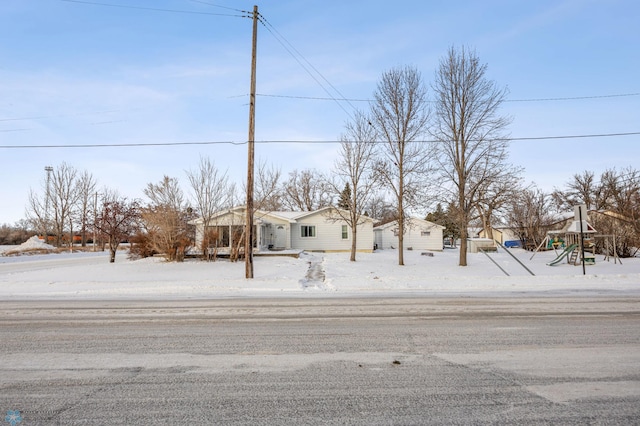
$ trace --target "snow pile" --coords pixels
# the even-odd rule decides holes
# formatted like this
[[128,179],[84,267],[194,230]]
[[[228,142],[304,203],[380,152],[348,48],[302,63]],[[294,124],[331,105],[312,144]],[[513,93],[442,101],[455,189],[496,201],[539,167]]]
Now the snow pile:
[[38,238],[38,236],[34,235],[26,241],[17,247],[2,252],[2,255],[6,256],[23,254],[38,253],[47,253],[55,251],[55,247],[44,242]]

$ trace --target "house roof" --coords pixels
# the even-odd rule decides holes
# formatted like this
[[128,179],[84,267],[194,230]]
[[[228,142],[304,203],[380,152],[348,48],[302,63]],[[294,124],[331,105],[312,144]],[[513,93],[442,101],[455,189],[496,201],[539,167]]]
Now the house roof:
[[[423,219],[417,218],[406,218],[405,223],[409,226],[417,225],[420,226],[424,226],[428,228],[439,228],[444,230],[446,227],[437,224]],[[395,221],[388,222],[382,225],[374,227],[374,231],[377,230],[383,230],[398,226],[398,220],[393,220]]]
[[578,220],[574,220],[565,231],[565,232],[570,233],[580,233],[581,231],[581,224],[582,226],[582,232],[585,233],[594,233],[597,231],[585,220],[580,221]]
[[294,222],[297,217],[301,216],[302,212],[290,211],[274,211],[272,212],[268,212],[269,215],[278,217],[289,220],[289,221]]
[[[330,210],[338,210],[337,208],[329,206],[313,211],[299,212],[301,211],[267,211],[257,210],[254,214],[254,218],[259,220],[266,217],[269,217],[286,221],[290,223],[295,223],[300,219],[329,211]],[[229,214],[243,215],[246,210],[245,206],[238,206],[233,208],[220,211],[213,215],[213,219]],[[202,217],[188,222],[191,224],[198,224],[203,222]],[[363,220],[368,221],[374,221],[370,217],[362,216]],[[340,210],[346,215],[349,213],[345,210]]]
[[[319,214],[324,214],[331,211],[335,211],[340,212],[340,217],[349,217],[349,211],[347,210],[337,208],[333,206],[328,206],[317,210],[304,212],[300,212],[298,216],[295,217],[295,219],[299,219]],[[373,222],[373,219],[367,216],[361,215],[360,224],[362,221],[369,222],[369,221]]]
[[[260,220],[265,217],[270,217],[279,219],[291,223],[295,223],[294,216],[301,214],[298,212],[268,212],[260,210],[256,210],[254,214],[254,220]],[[213,220],[227,215],[244,216],[246,211],[245,206],[238,206],[232,208],[219,211],[215,213],[212,217]],[[188,222],[191,224],[196,225],[203,223],[203,218],[201,217]]]

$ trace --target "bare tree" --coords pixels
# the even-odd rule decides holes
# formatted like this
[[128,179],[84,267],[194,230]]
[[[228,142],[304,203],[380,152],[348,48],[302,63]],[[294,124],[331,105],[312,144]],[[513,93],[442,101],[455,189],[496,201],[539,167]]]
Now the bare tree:
[[[61,246],[67,225],[69,225],[69,232],[72,234],[72,214],[78,198],[78,194],[76,180],[78,172],[75,168],[63,162],[61,165],[54,169],[50,183],[49,203],[51,210],[52,223],[56,246]],[[73,240],[73,235],[70,236],[70,244]]]
[[22,243],[32,236],[36,234],[34,230],[30,228],[30,224],[27,220],[23,219],[13,225],[5,224],[0,225],[0,245],[17,245]]
[[281,170],[272,165],[268,167],[265,162],[259,162],[257,169],[257,178],[255,182],[254,195],[254,208],[266,211],[278,211],[282,209],[282,194],[280,184]]
[[397,209],[392,204],[381,192],[375,192],[365,206],[365,214],[370,217],[376,222],[381,223],[387,223],[396,220]]
[[48,204],[46,192],[42,194],[30,188],[28,196],[27,205],[25,209],[25,214],[32,227],[42,234],[45,243],[48,243],[48,232],[50,228],[47,209],[48,208]]
[[485,181],[486,186],[480,186],[478,190],[478,199],[476,204],[476,208],[478,215],[478,219],[487,233],[487,238],[493,239],[493,225],[500,213],[504,213],[503,209],[517,194],[518,189],[521,185],[521,177],[522,169],[517,167],[509,167],[505,165],[500,170],[492,179]]
[[73,231],[75,223],[79,225],[82,235],[82,244],[86,246],[86,233],[89,225],[92,221],[89,212],[92,194],[95,190],[95,180],[89,172],[85,171],[81,174],[73,167],[63,162],[60,166],[47,168],[47,177],[42,184],[42,194],[31,189],[29,193],[28,204],[26,211],[27,217],[36,229],[41,230],[44,235],[45,241],[48,241],[47,233],[53,232],[54,242],[57,246],[61,245],[67,231],[69,232],[69,244],[73,245]]
[[426,132],[429,118],[426,89],[422,82],[420,73],[413,67],[394,68],[383,74],[374,96],[374,101],[371,107],[372,123],[376,131],[377,138],[381,139],[380,158],[375,165],[376,173],[382,183],[393,195],[396,205],[398,225],[398,264],[404,266],[403,253],[403,238],[405,230],[405,219],[408,209],[418,205],[423,199],[425,176],[428,171],[429,161],[426,145],[420,140]]
[[326,179],[321,173],[313,169],[309,169],[300,171],[296,169],[289,173],[289,178],[283,185],[283,206],[292,210],[307,211],[313,211],[331,205],[332,202],[329,189],[327,188]]
[[92,174],[85,170],[78,177],[76,183],[77,196],[78,196],[77,214],[80,227],[81,239],[82,248],[86,246],[88,227],[89,229],[89,224],[93,222],[93,212],[91,211],[97,183]]
[[351,240],[350,261],[356,261],[357,235],[357,229],[365,220],[365,208],[373,196],[376,182],[372,169],[376,151],[375,142],[375,130],[365,115],[358,113],[353,121],[347,124],[345,133],[341,137],[340,150],[332,173],[334,178],[328,183],[336,194],[341,194],[339,208],[335,211],[346,223],[351,229]]
[[[640,172],[632,168],[628,168],[621,171],[612,170],[608,170],[602,173],[600,180],[600,189],[598,192],[598,198],[596,202],[600,208],[612,210],[624,215],[631,219],[635,223],[640,224],[640,203]],[[640,233],[640,226],[638,230]]]
[[227,192],[227,197],[229,201],[228,203],[229,207],[233,207],[243,205],[246,200],[242,197],[242,193],[246,193],[246,189],[245,187],[246,185],[243,181],[242,190],[243,191],[239,191],[237,183],[233,182],[230,182]]
[[568,182],[564,190],[555,189],[552,194],[553,201],[559,209],[571,210],[575,205],[585,204],[588,210],[595,208],[597,209],[597,194],[599,190],[597,182],[595,180],[595,174],[589,171],[585,171],[581,174],[575,174],[572,181]]
[[603,214],[598,216],[594,224],[601,233],[616,235],[617,252],[620,256],[625,257],[634,255],[640,246],[640,172],[632,168],[628,168],[621,171],[611,170],[603,172],[600,179],[600,186],[596,201]]
[[110,254],[110,263],[114,263],[119,245],[122,241],[127,240],[135,233],[139,226],[140,210],[139,202],[135,200],[129,202],[125,197],[121,197],[118,193],[109,191],[103,197],[101,209],[95,224],[97,230],[101,233],[103,238],[107,240]]
[[143,191],[150,201],[149,205],[142,209],[142,220],[146,228],[147,234],[154,249],[163,254],[168,261],[182,261],[186,251],[192,243],[189,233],[187,222],[192,216],[184,201],[184,196],[177,179],[165,176],[158,184],[149,183]]
[[201,157],[197,171],[186,171],[191,186],[194,203],[203,221],[204,229],[203,242],[202,246],[203,258],[208,259],[210,258],[208,251],[210,243],[209,238],[210,234],[209,231],[214,215],[228,205],[229,201],[229,183],[227,172],[220,172],[212,161],[208,158]]
[[[575,206],[581,204],[587,205],[590,223],[597,229],[599,234],[615,236],[615,247],[617,254],[621,257],[632,256],[640,245],[640,172],[632,168],[628,168],[621,171],[610,169],[603,172],[597,181],[594,172],[588,171],[573,175],[573,180],[569,181],[563,189],[555,189],[552,195],[555,204],[559,209],[570,211]],[[603,251],[607,249],[604,239],[597,239],[596,243],[598,251]],[[612,249],[613,245],[609,244],[608,248]]]
[[459,266],[467,266],[467,249],[468,225],[482,195],[482,189],[488,187],[488,183],[496,180],[507,159],[508,143],[504,133],[511,120],[498,114],[498,110],[506,96],[508,90],[498,88],[494,82],[485,77],[487,66],[482,64],[474,52],[464,48],[458,50],[452,47],[440,62],[433,85],[435,100],[435,117],[432,135],[437,141],[435,145],[435,156],[443,179],[451,184],[449,188],[450,193],[443,198],[448,200],[453,197],[456,201],[461,238]]
[[553,215],[552,203],[550,195],[545,193],[535,186],[532,186],[518,191],[516,196],[511,199],[506,218],[508,226],[516,231],[525,248],[533,250],[543,241],[551,227],[556,221]]
[[[253,211],[255,220],[255,213],[259,210],[268,211],[277,211],[282,209],[284,196],[280,184],[281,170],[273,165],[269,166],[261,160],[257,167],[257,176],[254,182],[254,193]],[[245,248],[246,242],[246,225],[232,227],[230,248],[231,246],[230,259],[236,261],[247,254]],[[235,186],[232,187],[233,197],[233,205],[237,205],[241,201],[236,198],[235,191]],[[255,228],[252,233],[253,248],[257,244]],[[246,192],[246,186],[243,182],[243,192]],[[291,190],[292,194],[297,194],[293,188]]]

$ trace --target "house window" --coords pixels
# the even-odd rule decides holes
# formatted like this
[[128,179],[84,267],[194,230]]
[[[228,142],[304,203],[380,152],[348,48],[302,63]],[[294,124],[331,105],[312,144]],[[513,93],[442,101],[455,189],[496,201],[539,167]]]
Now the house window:
[[424,237],[429,237],[430,235],[430,231],[421,231],[421,236]]
[[301,228],[301,237],[303,238],[307,238],[316,237],[316,227],[313,225],[302,225]]
[[342,225],[341,230],[342,228],[341,234],[342,232],[342,239],[344,240],[348,239],[348,226],[346,225]]

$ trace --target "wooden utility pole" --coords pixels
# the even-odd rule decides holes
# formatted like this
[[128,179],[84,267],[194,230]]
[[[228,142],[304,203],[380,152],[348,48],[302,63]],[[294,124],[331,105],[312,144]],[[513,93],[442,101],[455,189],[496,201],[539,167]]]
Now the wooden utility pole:
[[258,15],[258,6],[254,5],[252,17],[253,21],[252,48],[251,75],[251,84],[250,91],[249,112],[248,153],[247,188],[245,235],[245,278],[253,278],[253,246],[254,234],[253,230],[254,206],[253,200],[254,186],[254,149],[255,127],[255,111],[256,89],[256,62]]

